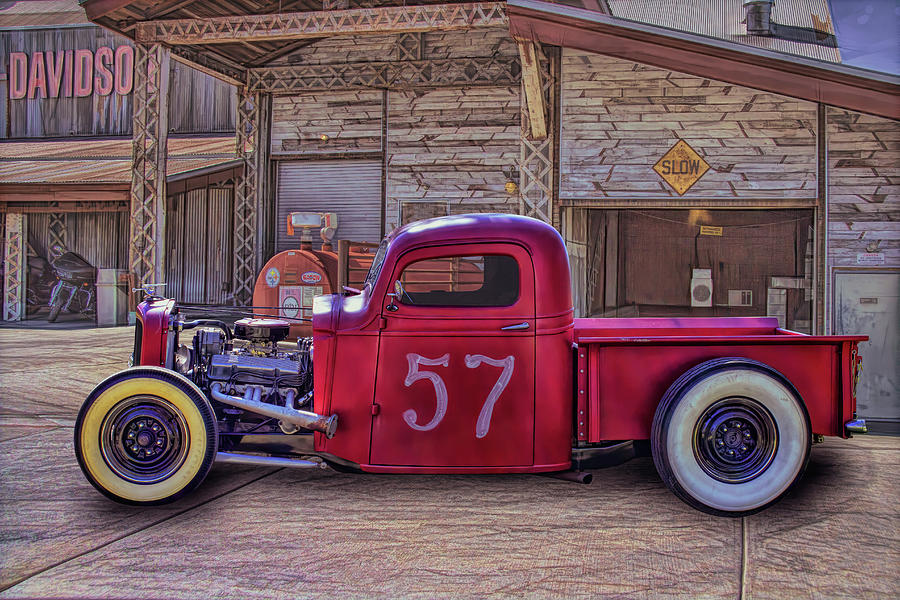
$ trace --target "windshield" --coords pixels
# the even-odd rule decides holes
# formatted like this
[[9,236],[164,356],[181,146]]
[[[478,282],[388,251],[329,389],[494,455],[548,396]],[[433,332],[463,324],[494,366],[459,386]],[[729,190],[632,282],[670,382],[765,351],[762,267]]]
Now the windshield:
[[377,279],[381,270],[388,246],[388,240],[386,237],[380,244],[364,282],[364,287],[367,286],[372,287]]

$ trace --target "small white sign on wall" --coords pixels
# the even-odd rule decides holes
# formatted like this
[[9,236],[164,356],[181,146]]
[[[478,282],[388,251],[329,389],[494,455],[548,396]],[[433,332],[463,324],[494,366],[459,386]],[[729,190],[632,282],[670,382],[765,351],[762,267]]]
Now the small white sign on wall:
[[885,259],[884,253],[876,252],[867,252],[865,253],[857,253],[857,264],[864,266],[879,266],[884,265]]

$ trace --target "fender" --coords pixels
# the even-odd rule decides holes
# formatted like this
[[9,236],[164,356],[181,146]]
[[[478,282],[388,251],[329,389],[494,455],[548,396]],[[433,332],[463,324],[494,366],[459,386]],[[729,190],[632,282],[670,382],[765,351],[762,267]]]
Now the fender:
[[148,366],[167,367],[167,351],[169,331],[169,320],[175,304],[174,300],[151,297],[138,304],[136,312],[135,344],[133,358],[135,366]]

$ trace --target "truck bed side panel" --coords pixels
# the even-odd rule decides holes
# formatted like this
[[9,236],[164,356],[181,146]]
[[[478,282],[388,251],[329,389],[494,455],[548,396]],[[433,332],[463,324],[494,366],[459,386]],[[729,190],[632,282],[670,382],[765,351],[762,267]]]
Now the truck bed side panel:
[[814,433],[844,436],[843,422],[851,417],[845,413],[852,410],[846,373],[851,372],[842,368],[841,349],[850,345],[838,343],[790,344],[788,345],[750,343],[667,344],[660,342],[615,344],[594,343],[580,344],[581,349],[587,348],[588,442],[649,438],[655,409],[670,385],[683,373],[697,364],[712,359],[731,356],[749,358],[766,364],[780,372],[795,386],[806,405]]

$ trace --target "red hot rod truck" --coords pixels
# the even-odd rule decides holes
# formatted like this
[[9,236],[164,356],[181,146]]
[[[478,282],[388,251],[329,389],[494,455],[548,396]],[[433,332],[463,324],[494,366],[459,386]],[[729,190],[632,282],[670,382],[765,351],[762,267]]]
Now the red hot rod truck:
[[698,510],[735,517],[756,512],[776,502],[802,476],[813,440],[865,431],[865,423],[855,418],[854,386],[861,366],[856,346],[863,336],[811,336],[781,329],[774,318],[679,318],[573,319],[567,251],[557,230],[537,220],[509,215],[463,215],[416,222],[388,234],[378,250],[362,289],[315,298],[312,337],[287,343],[290,322],[276,314],[234,322],[186,318],[174,301],[150,295],[138,306],[133,366],[108,378],[93,390],[79,412],[75,429],[76,458],[89,481],[106,496],[128,504],[158,504],[174,500],[200,485],[214,461],[387,473],[575,473],[596,465],[606,452],[626,444],[649,448],[660,477],[678,497]]

